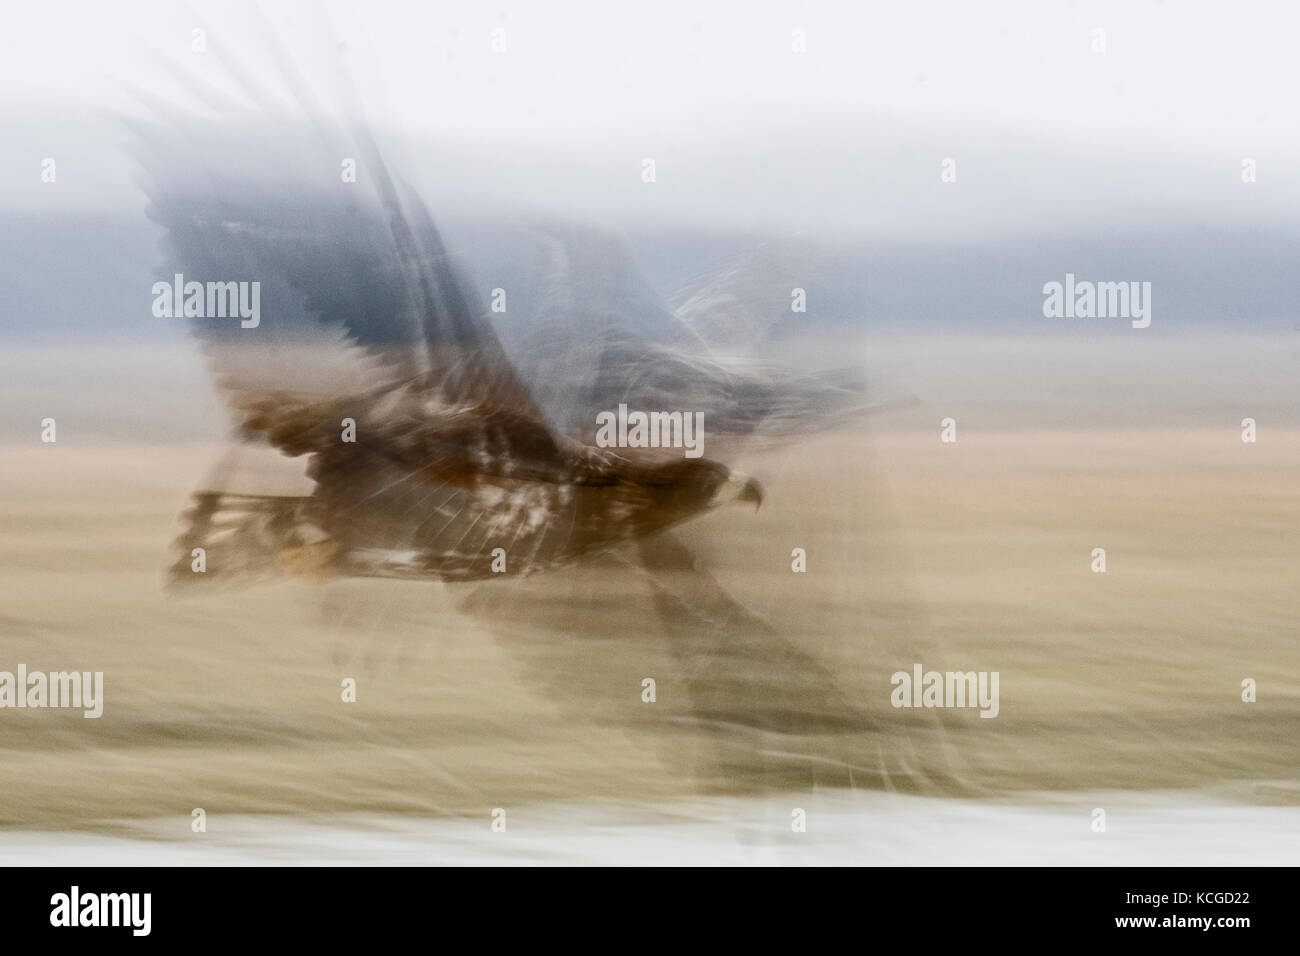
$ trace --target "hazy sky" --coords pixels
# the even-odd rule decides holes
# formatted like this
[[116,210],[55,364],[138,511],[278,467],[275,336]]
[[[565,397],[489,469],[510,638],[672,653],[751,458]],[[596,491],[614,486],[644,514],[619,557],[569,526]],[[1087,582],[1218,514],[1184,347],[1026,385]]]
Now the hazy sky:
[[[1051,130],[1101,144],[1180,144],[1212,150],[1297,149],[1300,133],[1296,120],[1294,38],[1300,28],[1300,8],[1293,3],[1097,2],[890,3],[808,2],[498,2],[392,2],[306,4],[271,0],[261,8],[290,44],[314,32],[322,5],[348,45],[373,50],[385,73],[394,109],[410,128],[543,138],[603,136],[608,129],[636,133],[722,121],[786,122],[813,112],[894,110],[916,117],[991,121]],[[174,2],[49,0],[9,10],[0,75],[7,99],[99,99],[112,93],[99,81],[103,73],[146,81],[152,69],[132,47],[135,40],[176,56],[190,56],[190,26],[209,26],[213,43],[250,41],[227,31],[251,21],[228,13],[229,4],[183,6]],[[807,54],[791,54],[791,30],[807,30]],[[491,30],[505,29],[506,53],[491,53]],[[1106,30],[1106,53],[1091,53],[1093,28]]]
[[[467,201],[495,194],[617,218],[924,236],[1047,231],[1106,222],[1181,216],[1293,222],[1300,207],[1300,119],[1294,104],[1300,72],[1291,46],[1300,28],[1300,6],[1284,3],[905,3],[747,2],[620,4],[595,2],[275,3],[260,7],[312,81],[327,90],[334,36],[345,44],[372,116],[416,141],[427,190]],[[231,49],[259,75],[270,75],[264,42],[268,31],[239,4],[49,2],[11,9],[0,64],[0,108],[10,132],[0,166],[0,204],[48,210],[52,199],[29,175],[44,155],[66,155],[59,200],[69,208],[136,202],[97,107],[127,105],[124,83],[186,100],[168,70],[223,82],[217,51]],[[649,190],[639,179],[643,157],[655,158],[659,181]],[[1257,161],[1259,182],[1246,187],[1239,178],[1243,157]],[[206,27],[209,54],[191,52],[191,29]],[[957,183],[940,184],[940,163],[955,158]],[[807,53],[791,52],[795,29],[806,30]],[[1092,53],[1095,29],[1105,30],[1105,53]],[[496,28],[504,29],[505,53],[491,51]]]

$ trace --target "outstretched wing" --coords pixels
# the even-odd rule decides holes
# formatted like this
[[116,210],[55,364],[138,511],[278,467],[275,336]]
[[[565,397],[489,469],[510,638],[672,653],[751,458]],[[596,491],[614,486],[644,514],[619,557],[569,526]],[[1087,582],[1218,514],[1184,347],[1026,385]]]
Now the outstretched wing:
[[[866,406],[864,378],[855,370],[810,374],[762,358],[758,347],[743,349],[721,336],[701,315],[736,299],[701,293],[690,310],[674,312],[645,278],[626,241],[610,230],[551,218],[535,217],[474,238],[496,276],[510,276],[511,308],[499,327],[519,373],[555,430],[591,442],[597,413],[614,410],[622,402],[635,409],[703,412],[708,436],[728,442],[760,432],[789,436],[827,428]],[[764,311],[767,304],[779,316],[780,302],[749,303],[747,315],[774,324]],[[755,329],[751,345],[759,345],[766,329]],[[723,276],[738,273],[735,264],[724,264]],[[769,293],[783,280],[767,279]],[[783,293],[784,309],[789,310],[789,289]]]
[[328,115],[300,79],[285,70],[286,99],[258,87],[226,53],[228,71],[247,92],[251,105],[232,102],[209,90],[199,97],[205,107],[189,111],[159,100],[152,103],[156,121],[132,123],[151,215],[164,229],[165,262],[158,279],[168,285],[176,274],[203,285],[203,306],[207,307],[207,283],[256,283],[259,314],[253,320],[209,315],[190,318],[192,331],[204,342],[216,379],[233,406],[242,407],[256,396],[279,391],[324,398],[378,391],[404,381],[437,391],[451,402],[491,404],[528,416],[536,409],[507,360],[482,306],[457,272],[422,201],[395,170],[362,118]]
[[[568,528],[559,484],[572,477],[564,468],[583,459],[561,451],[513,369],[473,289],[458,272],[421,198],[404,180],[349,96],[344,114],[326,110],[281,54],[282,93],[263,88],[225,49],[213,51],[240,92],[240,102],[187,79],[195,109],[152,98],[153,120],[130,123],[151,217],[164,228],[161,287],[180,285],[178,313],[204,346],[217,384],[247,445],[267,445],[291,456],[310,455],[307,473],[315,486],[310,510],[291,494],[244,495],[248,454],[230,455],[200,491],[182,546],[230,544],[214,564],[263,569],[313,541],[318,523],[331,527],[328,554],[350,555],[355,573],[388,572],[392,563],[411,562],[396,571],[468,573],[495,544],[508,545],[528,532],[534,548],[550,543],[536,524],[553,517],[558,538]],[[231,299],[208,296],[209,283],[234,284],[248,313],[231,314]],[[532,495],[501,490],[540,480],[545,487]],[[186,314],[190,283],[198,283],[194,313]],[[340,432],[346,420],[355,431],[345,439]]]
[[508,308],[493,316],[515,368],[551,426],[561,433],[589,440],[596,412],[610,407],[608,402],[625,388],[612,386],[607,365],[611,355],[626,350],[638,360],[652,355],[657,348],[689,349],[702,343],[678,320],[638,269],[625,239],[607,228],[531,213],[515,217],[485,217],[463,225],[456,237],[474,260],[485,288],[498,288],[508,296]]

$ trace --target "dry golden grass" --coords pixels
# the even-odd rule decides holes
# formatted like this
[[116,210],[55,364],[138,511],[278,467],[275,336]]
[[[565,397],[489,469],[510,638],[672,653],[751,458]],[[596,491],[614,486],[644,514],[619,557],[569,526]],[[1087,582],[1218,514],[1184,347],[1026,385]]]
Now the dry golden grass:
[[[705,652],[680,645],[694,624],[657,618],[655,581],[619,557],[550,577],[462,589],[397,581],[286,582],[183,600],[163,595],[160,584],[177,515],[216,452],[205,446],[6,447],[0,485],[1,668],[104,670],[105,716],[89,721],[78,711],[0,710],[0,826],[94,829],[128,818],[175,818],[178,836],[188,831],[190,810],[297,814],[355,810],[442,815],[557,802],[614,801],[645,806],[704,792],[744,792],[817,783],[957,794],[1068,789],[1188,787],[1254,780],[1259,800],[1291,800],[1300,727],[1300,654],[1297,650],[1300,434],[1279,434],[1247,447],[1233,430],[973,434],[941,446],[937,428],[902,423],[886,433],[829,436],[739,463],[768,487],[763,510],[731,509],[694,522],[681,533],[716,583],[758,621],[714,630]],[[928,668],[1001,672],[1001,716],[892,709],[888,675],[918,662]],[[691,594],[699,580],[678,570],[658,579],[672,593]],[[847,731],[833,725],[838,709],[855,711],[870,729]],[[1091,548],[1107,548],[1108,574],[1090,573]],[[809,573],[790,573],[791,548],[807,549]],[[358,703],[339,701],[343,677],[358,679]],[[640,680],[657,679],[659,701],[642,704]],[[1259,681],[1258,703],[1239,700],[1244,677]],[[817,755],[825,773],[782,752]],[[756,713],[774,726],[745,726]]]

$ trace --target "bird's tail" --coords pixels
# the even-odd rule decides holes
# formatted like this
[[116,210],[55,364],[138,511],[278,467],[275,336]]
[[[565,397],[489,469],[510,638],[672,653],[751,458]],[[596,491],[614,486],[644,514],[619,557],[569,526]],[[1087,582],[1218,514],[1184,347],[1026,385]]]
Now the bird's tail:
[[288,573],[316,579],[332,577],[338,546],[312,519],[313,499],[308,496],[255,495],[205,491],[194,494],[194,505],[180,516],[186,528],[174,544],[179,552],[167,575],[168,590],[178,591],[245,586]]

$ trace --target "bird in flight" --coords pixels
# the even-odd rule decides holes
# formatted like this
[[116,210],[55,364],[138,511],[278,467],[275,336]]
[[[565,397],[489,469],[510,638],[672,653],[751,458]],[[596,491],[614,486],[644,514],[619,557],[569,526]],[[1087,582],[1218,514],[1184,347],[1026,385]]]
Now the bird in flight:
[[[732,261],[664,301],[643,278],[625,242],[604,229],[532,215],[478,230],[478,249],[511,294],[510,323],[495,322],[459,257],[451,254],[391,141],[381,145],[345,84],[343,113],[328,110],[282,56],[279,86],[270,89],[224,51],[215,55],[235,81],[235,96],[186,78],[196,109],[145,96],[154,117],[130,122],[150,215],[163,230],[163,278],[182,291],[173,304],[200,343],[237,432],[234,450],[192,497],[167,580],[174,589],[243,585],[293,574],[311,579],[373,577],[484,582],[463,600],[518,655],[547,655],[535,671],[554,673],[568,696],[590,660],[564,652],[565,642],[515,641],[516,622],[536,615],[527,586],[501,590],[492,580],[563,570],[603,553],[630,564],[651,589],[651,613],[635,627],[669,647],[682,719],[717,743],[719,764],[735,744],[736,727],[750,725],[764,776],[805,738],[855,739],[870,723],[799,634],[782,633],[732,599],[672,529],[729,502],[762,503],[760,484],[727,465],[751,443],[787,440],[832,427],[868,409],[863,383],[852,376],[800,373],[744,356],[789,310],[790,287],[775,260]],[[602,447],[595,439],[598,415],[622,407],[702,413],[707,442],[700,458],[673,448]],[[299,467],[293,489],[256,488],[236,479],[237,464],[250,450]],[[257,284],[260,313],[251,321],[212,307],[212,283]],[[839,754],[816,765],[844,772],[852,760]],[[584,591],[565,607],[605,608]],[[193,306],[182,277],[202,284]],[[591,627],[615,627],[597,612]]]
[[[313,577],[366,576],[474,580],[502,571],[524,574],[565,566],[628,541],[650,536],[731,501],[761,503],[759,483],[710,457],[687,457],[678,449],[598,448],[550,423],[508,358],[483,306],[448,252],[421,197],[397,172],[364,121],[320,118],[309,90],[285,74],[295,101],[286,102],[241,73],[252,109],[204,88],[205,118],[154,102],[161,122],[135,124],[151,217],[165,229],[166,275],[197,279],[199,289],[185,310],[245,445],[269,447],[306,463],[311,493],[258,494],[207,486],[194,495],[170,583],[240,583],[285,572]],[[257,284],[260,315],[250,323],[210,310],[213,283]],[[619,354],[623,369],[644,357],[596,334],[590,364],[609,393],[609,369],[599,355]],[[575,372],[572,362],[546,370],[560,380]]]

